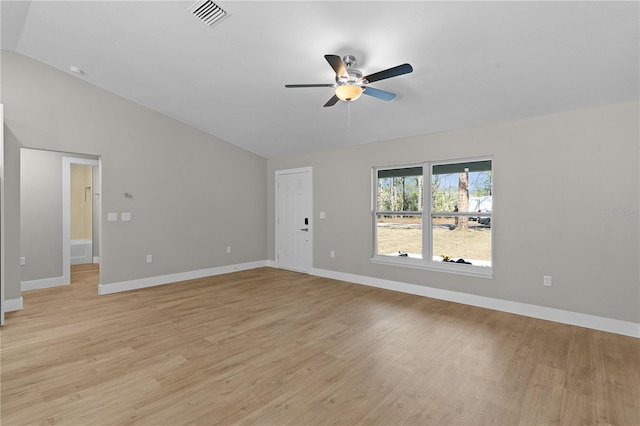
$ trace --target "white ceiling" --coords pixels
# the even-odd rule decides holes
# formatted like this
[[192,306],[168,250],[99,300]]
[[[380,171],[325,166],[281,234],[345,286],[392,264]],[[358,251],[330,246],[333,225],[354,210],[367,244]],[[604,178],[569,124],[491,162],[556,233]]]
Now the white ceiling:
[[[195,1],[2,1],[2,48],[16,51],[69,73],[69,66],[79,66],[86,74],[77,77],[268,158],[429,133],[516,118],[632,100],[639,98],[639,3],[600,1],[577,2],[329,1],[218,1],[232,15],[211,29],[185,11]],[[346,102],[327,109],[322,106],[333,94],[332,88],[285,89],[284,84],[333,83],[334,73],[324,58],[324,54],[354,54],[364,75],[407,62],[413,65],[413,73],[373,83],[374,87],[398,94],[390,103],[366,95],[351,104],[350,126]]]

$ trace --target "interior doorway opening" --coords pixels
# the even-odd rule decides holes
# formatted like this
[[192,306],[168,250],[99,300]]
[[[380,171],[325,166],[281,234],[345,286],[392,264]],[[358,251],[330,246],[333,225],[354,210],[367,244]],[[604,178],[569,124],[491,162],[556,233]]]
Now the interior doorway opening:
[[99,222],[100,204],[100,163],[98,159],[70,157],[64,156],[63,161],[63,249],[63,265],[64,275],[68,283],[71,283],[71,265],[82,265],[99,264],[100,244]]
[[[101,183],[100,160],[98,156],[25,148],[20,149],[20,235],[21,291],[67,285],[71,284],[72,232],[72,192],[71,182],[72,170],[86,174],[86,181],[80,183],[79,193],[76,197],[84,204],[91,207],[83,213],[85,223],[80,224],[81,228],[89,228],[83,239],[74,234],[75,242],[84,242],[84,246],[75,246],[73,255],[77,258],[80,252],[84,252],[84,257],[76,262],[88,263],[99,262],[100,244],[100,189]],[[75,168],[80,165],[87,168]]]

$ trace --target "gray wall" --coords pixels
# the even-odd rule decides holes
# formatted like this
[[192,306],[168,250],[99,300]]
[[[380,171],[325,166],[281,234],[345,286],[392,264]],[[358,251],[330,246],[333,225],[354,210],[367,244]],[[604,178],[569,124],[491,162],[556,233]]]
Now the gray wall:
[[38,150],[23,149],[20,153],[20,177],[21,181],[20,194],[20,248],[21,256],[26,256],[27,264],[21,267],[21,281],[26,281],[63,276],[62,253],[62,153]]
[[[20,145],[5,124],[4,128],[5,160],[5,204],[4,208],[5,220],[5,300],[19,299],[21,294],[20,290],[21,274],[19,263],[20,251],[20,190],[19,186],[11,183],[19,180],[20,174]],[[6,118],[6,105],[4,114]]]
[[[87,154],[100,157],[102,162],[102,222],[101,283],[105,284],[266,259],[266,159],[84,82],[80,79],[15,53],[2,51],[2,102],[5,106],[6,216],[7,273],[6,299],[19,298],[20,272],[19,259],[20,235],[19,230],[20,180],[19,160],[21,147]],[[132,222],[107,222],[107,212],[132,212]],[[154,263],[145,263],[146,254],[153,254]],[[225,254],[227,245],[233,247],[232,254]],[[133,198],[124,197],[125,192],[131,193]]]
[[[639,218],[639,115],[638,103],[634,102],[593,109],[562,113],[443,133],[350,147],[333,151],[268,160],[269,186],[268,257],[274,260],[274,174],[276,170],[312,166],[314,171],[314,267],[324,269],[439,288],[640,323]],[[429,160],[454,159],[493,154],[494,186],[493,241],[493,280],[376,264],[372,264],[371,167]],[[542,275],[553,275],[553,287],[542,287]],[[610,209],[631,212],[623,216],[608,215]],[[326,213],[326,220],[317,219],[321,211]],[[335,250],[336,258],[329,258],[330,250]]]

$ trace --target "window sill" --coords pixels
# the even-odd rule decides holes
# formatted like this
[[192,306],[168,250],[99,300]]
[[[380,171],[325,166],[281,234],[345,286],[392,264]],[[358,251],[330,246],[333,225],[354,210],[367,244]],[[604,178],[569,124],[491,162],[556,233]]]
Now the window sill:
[[375,256],[370,259],[372,263],[386,265],[396,266],[455,274],[492,279],[492,267],[486,267],[435,261],[427,262],[422,259],[418,259],[409,257],[391,256]]

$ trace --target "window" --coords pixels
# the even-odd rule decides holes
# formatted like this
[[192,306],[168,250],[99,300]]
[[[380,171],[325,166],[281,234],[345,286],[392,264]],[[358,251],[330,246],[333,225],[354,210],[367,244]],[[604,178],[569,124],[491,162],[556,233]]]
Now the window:
[[[491,250],[492,218],[492,159],[474,159],[465,161],[449,162],[429,162],[411,166],[375,169],[374,250],[374,262],[389,263],[422,268],[444,270],[473,275],[490,276],[492,264]],[[424,182],[429,182],[426,198]]]
[[377,170],[376,212],[377,234],[377,254],[388,256],[397,256],[417,258],[422,258],[422,233],[423,187],[423,167]]

